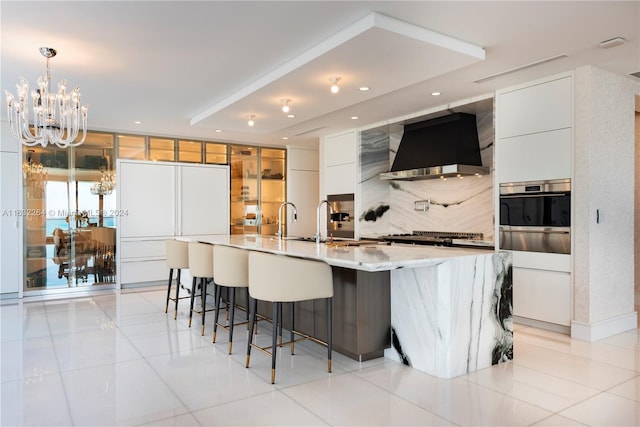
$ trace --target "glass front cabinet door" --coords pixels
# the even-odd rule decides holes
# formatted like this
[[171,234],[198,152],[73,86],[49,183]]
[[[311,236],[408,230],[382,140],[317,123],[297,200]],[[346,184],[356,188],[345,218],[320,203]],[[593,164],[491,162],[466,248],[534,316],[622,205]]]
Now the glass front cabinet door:
[[286,150],[282,149],[244,146],[231,146],[231,216],[231,234],[255,234],[274,235],[278,228],[278,209],[280,205],[286,198]]

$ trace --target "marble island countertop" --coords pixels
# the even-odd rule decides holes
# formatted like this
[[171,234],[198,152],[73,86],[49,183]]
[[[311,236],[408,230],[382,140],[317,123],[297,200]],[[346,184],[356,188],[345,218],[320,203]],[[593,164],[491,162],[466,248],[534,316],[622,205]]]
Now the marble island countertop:
[[494,253],[493,249],[475,248],[467,248],[397,244],[389,245],[375,242],[354,246],[344,246],[336,242],[332,244],[296,240],[295,236],[282,239],[272,236],[246,234],[244,235],[193,237],[182,237],[186,240],[195,240],[208,243],[226,245],[243,248],[325,261],[330,265],[335,266],[372,272],[393,270],[403,268],[414,268],[428,266],[440,263],[451,258],[482,255]]

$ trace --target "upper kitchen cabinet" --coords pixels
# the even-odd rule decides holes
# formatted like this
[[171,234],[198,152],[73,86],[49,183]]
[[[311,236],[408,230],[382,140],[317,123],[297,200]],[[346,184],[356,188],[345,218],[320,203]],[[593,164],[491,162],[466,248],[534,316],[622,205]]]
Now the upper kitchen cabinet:
[[329,136],[324,139],[321,150],[321,155],[323,160],[322,171],[323,192],[325,195],[334,194],[355,193],[356,183],[358,132],[354,131],[350,131],[345,133]]
[[566,73],[512,88],[498,91],[496,97],[496,173],[498,183],[571,178],[571,165],[573,130],[573,73]]
[[256,233],[261,234],[275,234],[278,227],[278,209],[285,200],[286,196],[286,150],[282,149],[246,146],[231,146],[231,234],[238,234]]

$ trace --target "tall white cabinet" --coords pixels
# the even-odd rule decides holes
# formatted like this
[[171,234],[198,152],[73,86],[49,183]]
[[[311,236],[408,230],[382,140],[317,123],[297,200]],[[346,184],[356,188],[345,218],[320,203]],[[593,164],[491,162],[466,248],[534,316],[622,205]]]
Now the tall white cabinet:
[[20,224],[23,217],[19,215],[21,206],[20,179],[21,174],[20,165],[20,155],[18,143],[11,133],[6,122],[2,122],[0,144],[0,170],[2,174],[2,180],[0,180],[0,208],[2,212],[0,216],[0,298],[16,298],[21,292],[22,274],[21,269],[22,261],[22,232]]
[[356,187],[357,156],[358,140],[359,136],[357,131],[349,131],[349,132],[328,136],[324,140],[321,146],[323,195],[334,194],[355,193]]
[[297,221],[293,222],[293,210],[287,207],[287,231],[290,236],[310,236],[314,235],[316,227],[316,208],[319,201],[319,162],[318,149],[312,149],[289,146],[287,149],[287,196],[286,200],[295,204],[297,209]]
[[169,238],[184,236],[194,237],[216,235],[229,233],[229,167],[220,165],[205,165],[119,160],[117,164],[118,184],[118,247],[118,277],[120,286],[147,284],[164,281],[167,277],[165,245],[164,241]]
[[[559,75],[498,91],[496,95],[496,164],[495,201],[499,203],[498,189],[502,183],[561,179],[572,178],[574,95],[574,73],[564,73]],[[567,332],[571,323],[572,313],[571,254],[513,251],[513,314],[524,321],[544,322],[553,329],[556,325]],[[500,219],[496,216],[496,236],[499,236],[498,223]],[[497,204],[494,212],[499,212],[500,208]]]
[[[328,195],[345,194],[354,194],[354,212],[360,212],[359,205],[360,201],[358,193],[357,171],[359,166],[358,161],[358,153],[360,137],[359,131],[354,130],[342,133],[328,136],[321,141],[320,148],[320,181],[321,185],[320,198],[325,199]],[[360,238],[359,222],[355,220],[354,227],[354,238]],[[326,215],[324,209],[321,213],[321,224],[326,224]]]

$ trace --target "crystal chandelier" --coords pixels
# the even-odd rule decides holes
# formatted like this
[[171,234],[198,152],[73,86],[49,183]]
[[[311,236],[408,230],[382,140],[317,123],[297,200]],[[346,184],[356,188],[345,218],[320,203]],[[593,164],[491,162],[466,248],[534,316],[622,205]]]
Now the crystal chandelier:
[[[5,90],[8,118],[12,133],[26,146],[40,145],[44,147],[51,143],[61,148],[75,147],[83,143],[86,137],[87,112],[88,106],[80,106],[80,94],[78,86],[71,93],[67,93],[67,83],[65,79],[58,83],[58,93],[50,93],[49,86],[51,80],[49,60],[57,54],[54,48],[42,47],[39,52],[46,58],[46,76],[40,76],[37,81],[38,88],[31,92],[33,123],[29,124],[29,83],[21,76],[20,83],[16,85],[18,94],[16,102],[13,94]],[[75,141],[81,128],[82,130],[82,137],[79,141]]]
[[101,196],[110,195],[115,187],[116,181],[115,175],[110,173],[105,173],[103,170],[100,182],[96,183],[90,189],[91,194]]
[[41,164],[30,161],[32,156],[28,155],[27,162],[23,164],[23,170],[24,182],[27,188],[27,196],[30,198],[42,198],[47,184],[48,170]]

